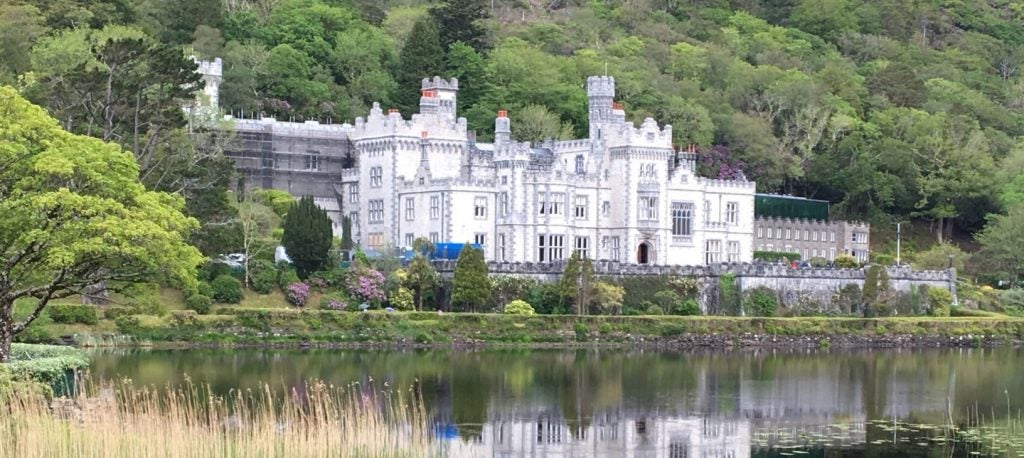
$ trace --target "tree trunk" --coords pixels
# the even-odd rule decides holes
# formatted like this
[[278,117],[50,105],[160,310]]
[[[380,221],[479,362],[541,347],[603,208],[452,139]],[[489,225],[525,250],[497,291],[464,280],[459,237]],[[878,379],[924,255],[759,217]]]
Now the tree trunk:
[[9,305],[5,304],[0,306],[0,363],[6,363],[10,358],[10,349],[13,335],[12,331],[14,324],[12,314],[13,303]]

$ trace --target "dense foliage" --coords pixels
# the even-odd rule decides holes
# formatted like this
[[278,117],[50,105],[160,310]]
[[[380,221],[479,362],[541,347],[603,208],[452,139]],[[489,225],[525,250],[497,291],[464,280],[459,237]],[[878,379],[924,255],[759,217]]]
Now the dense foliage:
[[486,304],[491,294],[491,281],[488,275],[488,271],[482,250],[473,248],[467,245],[460,252],[453,275],[451,298],[451,305],[459,310],[478,311]]
[[333,240],[332,224],[326,212],[314,203],[312,197],[304,197],[291,206],[284,220],[284,232],[281,242],[297,271],[298,276],[304,279],[312,273],[323,269],[329,263],[329,253]]

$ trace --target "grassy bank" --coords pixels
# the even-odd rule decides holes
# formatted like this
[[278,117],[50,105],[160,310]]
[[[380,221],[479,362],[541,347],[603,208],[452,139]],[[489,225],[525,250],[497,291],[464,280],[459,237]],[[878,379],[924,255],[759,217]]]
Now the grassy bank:
[[[750,334],[774,336],[855,336],[877,338],[896,336],[984,336],[1012,339],[1024,338],[1024,319],[990,315],[986,316],[939,318],[918,317],[865,319],[859,318],[775,318],[648,316],[579,316],[557,315],[514,316],[495,314],[375,311],[360,313],[318,310],[242,308],[221,308],[209,315],[198,315],[190,311],[176,311],[164,316],[135,315],[100,321],[94,328],[101,334],[112,328],[114,335],[125,336],[120,342],[181,342],[205,344],[258,344],[293,343],[372,344],[376,343],[431,344],[461,343],[466,344],[521,344],[626,343],[668,340],[684,336],[731,336],[737,338]],[[119,342],[108,337],[96,338],[95,334],[78,334],[75,339],[82,343]]]

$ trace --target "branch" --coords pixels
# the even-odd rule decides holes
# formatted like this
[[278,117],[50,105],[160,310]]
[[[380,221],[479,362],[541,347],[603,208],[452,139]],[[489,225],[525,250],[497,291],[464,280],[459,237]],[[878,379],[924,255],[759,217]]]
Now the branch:
[[62,281],[67,271],[63,268],[60,273],[46,286],[46,294],[38,299],[36,306],[32,312],[23,322],[15,324],[12,329],[12,333],[16,334],[22,331],[38,317],[49,301],[53,296],[54,291],[57,289],[57,285]]

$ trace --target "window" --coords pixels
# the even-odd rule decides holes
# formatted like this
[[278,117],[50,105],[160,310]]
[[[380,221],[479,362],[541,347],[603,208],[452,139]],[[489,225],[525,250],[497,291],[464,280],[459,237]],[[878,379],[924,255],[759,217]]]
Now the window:
[[548,210],[547,195],[546,193],[538,193],[537,196],[538,210],[538,214],[542,215],[547,214]]
[[818,250],[816,249],[812,249],[812,257],[818,257]]
[[474,215],[476,219],[486,219],[487,215],[487,198],[485,197],[478,196],[474,198]]
[[789,229],[785,229],[785,239],[787,240],[791,240],[791,230]]
[[378,232],[376,233],[369,233],[367,241],[369,247],[378,247],[383,245],[383,233]]
[[767,239],[773,239],[773,233],[774,229],[770,227],[768,228],[767,229]]
[[370,167],[370,187],[382,187],[382,180],[383,172],[382,167]]
[[579,252],[583,258],[589,258],[589,237],[576,236],[574,246],[574,251]]
[[549,259],[553,261],[560,260],[564,258],[564,235],[549,235],[549,246],[550,248]]
[[707,240],[705,243],[705,264],[713,264],[721,262],[721,240]]
[[564,235],[539,234],[538,237],[538,261],[540,262],[560,260],[564,258]]
[[656,164],[641,164],[640,175],[641,178],[648,178],[653,179],[657,178],[656,168]]
[[577,175],[585,175],[585,163],[583,155],[577,155],[575,158],[575,170]]
[[440,206],[440,197],[435,195],[430,197],[430,219],[434,220],[439,219],[440,211],[439,212]]
[[679,237],[687,237],[692,236],[692,225],[694,206],[693,202],[672,202],[672,235]]
[[836,249],[834,248],[830,248],[829,253],[829,260],[834,260],[836,255]]
[[429,239],[432,244],[436,244],[440,241],[439,237],[439,233],[435,232],[431,232],[429,235]]
[[505,234],[498,234],[498,261],[506,261],[506,238]]
[[757,230],[757,238],[763,238],[763,229],[762,227],[758,227]]
[[508,183],[508,177],[506,176],[502,176],[501,178],[501,182],[504,186],[505,185]]
[[370,200],[368,210],[368,221],[371,223],[382,223],[384,219],[384,202],[381,198],[377,200]]
[[549,214],[556,215],[562,214],[562,209],[565,204],[566,200],[566,193],[551,193],[548,205]]
[[740,242],[736,241],[731,241],[727,243],[727,262],[734,263],[740,262]]
[[801,239],[801,231],[798,229],[797,229],[793,231],[794,233],[794,239],[798,241],[802,240]]
[[813,241],[817,242],[818,240],[818,231],[812,231],[812,237]]
[[588,196],[575,196],[575,210],[574,214],[576,219],[587,219]]
[[353,183],[348,185],[349,197],[349,203],[358,203],[359,199],[358,190],[358,184]]
[[726,205],[726,220],[729,224],[734,225],[738,225],[739,205],[737,202],[728,202]]
[[640,212],[639,216],[639,220],[644,221],[656,221],[658,216],[657,211],[657,197],[653,196],[641,196],[639,199],[639,208]]
[[806,230],[804,230],[804,240],[809,241],[811,241],[810,231]]
[[484,233],[478,233],[474,234],[474,243],[481,246],[485,246],[486,244],[486,234]]
[[767,244],[766,250],[769,251],[774,251],[774,245],[772,244]]
[[605,200],[602,204],[601,210],[602,216],[608,216],[610,213],[610,202]]
[[411,221],[415,219],[415,199],[411,197],[405,199],[405,218],[407,221]]
[[309,154],[305,156],[305,160],[304,169],[311,171],[320,171],[320,160],[319,151],[313,150],[308,151]]
[[821,231],[820,234],[820,239],[823,243],[824,242],[827,240],[826,233],[825,231]]
[[830,234],[829,240],[833,243],[836,242],[836,233],[835,231],[831,231]]
[[501,201],[500,212],[500,216],[504,217],[509,214],[509,207],[510,205],[509,200],[509,196],[507,192],[502,192],[500,196]]
[[413,244],[414,238],[414,234],[410,233],[406,233],[405,236],[405,247],[411,247]]
[[620,240],[619,236],[611,236],[609,242],[609,248],[610,258],[615,261],[620,261]]
[[854,232],[852,235],[852,243],[859,243],[863,244],[868,243],[868,234],[864,232]]

